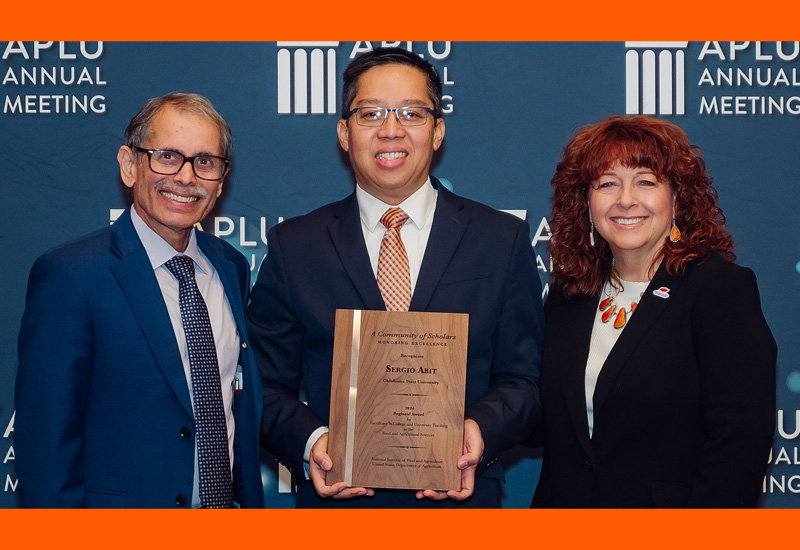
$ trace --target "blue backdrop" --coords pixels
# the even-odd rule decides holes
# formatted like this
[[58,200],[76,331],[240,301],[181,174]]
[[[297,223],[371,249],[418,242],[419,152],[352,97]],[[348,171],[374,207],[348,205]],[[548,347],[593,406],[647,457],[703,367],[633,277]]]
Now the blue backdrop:
[[[444,76],[447,131],[444,146],[435,159],[432,174],[448,180],[457,193],[528,218],[543,283],[548,283],[547,224],[551,191],[549,182],[567,137],[578,126],[612,114],[641,113],[663,117],[679,124],[702,150],[737,245],[738,262],[756,270],[764,309],[779,346],[777,432],[761,505],[768,507],[797,507],[800,503],[800,402],[800,327],[795,319],[800,307],[799,185],[800,45],[796,42],[703,42],[499,43],[394,42],[428,58]],[[271,226],[351,193],[354,180],[336,139],[342,70],[354,55],[381,42],[232,43],[3,42],[0,129],[1,180],[6,207],[0,215],[2,314],[0,318],[0,507],[17,507],[13,443],[13,383],[17,366],[16,345],[28,271],[36,257],[54,245],[110,223],[131,200],[120,179],[116,156],[127,123],[146,100],[175,90],[206,94],[229,123],[234,133],[233,167],[215,211],[202,224],[202,230],[216,233],[243,252],[253,266],[253,278],[267,250],[266,233]],[[505,506],[528,507],[538,477],[539,459],[534,451],[516,449],[509,454]],[[264,473],[268,507],[293,506],[286,474],[265,454]]]

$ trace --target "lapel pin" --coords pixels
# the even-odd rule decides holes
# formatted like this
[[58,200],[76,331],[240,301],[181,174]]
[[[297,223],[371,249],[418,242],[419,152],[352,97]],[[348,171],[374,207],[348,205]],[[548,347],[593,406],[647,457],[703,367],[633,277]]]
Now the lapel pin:
[[660,298],[665,299],[669,298],[669,293],[670,289],[663,286],[653,291],[653,295],[654,295]]

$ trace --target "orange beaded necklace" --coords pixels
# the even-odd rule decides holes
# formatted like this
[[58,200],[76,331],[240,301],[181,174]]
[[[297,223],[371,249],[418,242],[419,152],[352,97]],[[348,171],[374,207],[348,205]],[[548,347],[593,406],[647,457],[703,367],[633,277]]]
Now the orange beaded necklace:
[[[627,321],[628,315],[633,313],[637,306],[638,302],[632,302],[630,308],[630,313],[626,313],[626,309],[623,307],[619,307],[614,304],[614,298],[608,294],[608,290],[605,290],[607,297],[599,302],[599,311],[603,312],[601,316],[601,321],[607,324],[616,310],[617,313],[612,326],[617,329],[623,328]],[[643,294],[643,292],[639,294],[640,298]]]

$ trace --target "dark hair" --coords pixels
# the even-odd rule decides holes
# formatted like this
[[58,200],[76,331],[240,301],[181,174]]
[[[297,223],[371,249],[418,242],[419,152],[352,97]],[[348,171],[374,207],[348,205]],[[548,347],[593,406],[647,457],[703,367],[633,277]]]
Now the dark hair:
[[220,143],[222,151],[222,156],[229,159],[232,151],[232,134],[229,126],[222,116],[216,111],[210,101],[202,95],[191,93],[171,93],[164,96],[150,99],[131,120],[125,132],[126,146],[131,147],[144,147],[152,129],[152,120],[161,109],[168,105],[173,106],[181,110],[197,114],[208,119],[217,125],[220,133]]
[[377,48],[355,58],[347,67],[343,76],[342,118],[345,119],[358,92],[358,84],[360,76],[368,70],[374,67],[391,64],[399,64],[409,66],[420,70],[426,77],[428,95],[433,105],[434,114],[436,118],[441,118],[443,110],[443,95],[441,78],[436,70],[430,63],[419,56],[401,48]]
[[596,247],[590,244],[589,236],[588,189],[591,182],[596,180],[609,168],[618,163],[626,167],[651,169],[660,180],[670,182],[675,198],[675,217],[682,239],[674,243],[666,239],[660,256],[670,274],[681,274],[691,260],[706,257],[710,251],[716,250],[729,260],[735,260],[733,239],[725,228],[725,218],[718,204],[717,195],[698,147],[691,145],[682,129],[670,122],[640,115],[632,117],[611,116],[594,125],[583,126],[564,149],[551,182],[554,194],[552,202],[550,252],[553,266],[552,281],[561,287],[566,296],[599,296],[606,281],[613,278],[611,249],[606,241],[595,231]]

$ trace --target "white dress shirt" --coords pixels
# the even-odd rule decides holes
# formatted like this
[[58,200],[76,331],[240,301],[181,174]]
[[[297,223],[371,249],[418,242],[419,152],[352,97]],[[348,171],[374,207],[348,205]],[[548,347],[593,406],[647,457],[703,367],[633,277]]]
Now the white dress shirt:
[[[194,229],[191,235],[186,251],[182,254],[191,257],[195,264],[195,276],[198,287],[206,303],[214,337],[220,373],[223,404],[226,419],[228,444],[231,467],[233,466],[233,442],[235,430],[233,412],[233,384],[239,357],[239,347],[240,339],[232,312],[219,275],[211,263],[199,249]],[[132,206],[131,215],[134,227],[144,247],[153,268],[167,308],[180,352],[190,397],[192,397],[191,373],[185,336],[180,313],[178,281],[164,264],[173,257],[180,254],[168,243],[146,224]],[[197,462],[197,449],[195,444],[194,484],[192,498],[192,506],[196,508],[200,506],[199,489],[199,472]]]

